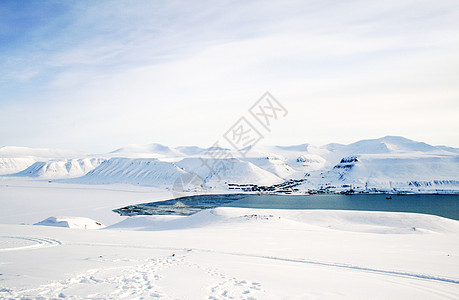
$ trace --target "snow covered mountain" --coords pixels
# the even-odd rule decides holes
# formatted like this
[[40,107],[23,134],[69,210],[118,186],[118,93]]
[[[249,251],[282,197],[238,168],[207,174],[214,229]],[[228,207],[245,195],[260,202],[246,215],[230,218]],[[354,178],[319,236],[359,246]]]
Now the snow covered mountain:
[[64,178],[79,177],[84,175],[98,166],[98,165],[105,160],[101,158],[86,158],[82,159],[72,159],[54,160],[46,162],[42,161],[36,162],[32,165],[24,170],[13,175],[15,176],[22,177],[38,177],[47,179],[52,178]]
[[379,191],[402,192],[459,192],[459,149],[443,146],[435,146],[395,136],[388,136],[382,138],[359,141],[348,145],[332,143],[320,147],[308,144],[292,146],[261,146],[251,149],[244,158],[238,153],[229,149],[213,149],[219,151],[225,151],[226,155],[219,158],[213,155],[210,148],[203,148],[192,146],[174,148],[158,144],[140,145],[129,145],[104,155],[84,155],[68,158],[79,153],[69,151],[12,147],[0,147],[0,174],[9,174],[15,176],[38,178],[73,178],[71,182],[78,183],[101,184],[119,183],[165,187],[172,187],[178,178],[186,174],[197,174],[208,187],[225,189],[231,184],[269,186],[295,179],[302,184],[296,187],[301,191],[359,191],[368,192]]
[[455,192],[459,191],[459,155],[454,155],[427,153],[393,153],[391,154],[365,154],[345,157],[330,170],[316,174],[309,179],[304,185],[312,189],[318,189],[337,191],[347,191],[351,190],[355,191],[372,192],[377,191],[400,192]]
[[66,150],[57,149],[37,148],[20,147],[12,146],[6,146],[0,148],[0,158],[31,158],[42,159],[49,158],[47,159],[67,158],[71,158],[80,157],[86,154],[80,151]]
[[6,146],[0,148],[0,175],[13,174],[24,170],[39,161],[44,162],[54,159],[62,159],[82,157],[85,155],[83,152],[67,150],[23,147]]
[[275,175],[280,178],[285,179],[293,178],[294,177],[298,177],[298,175],[294,175],[298,172],[292,167],[281,157],[270,155],[272,156],[258,157],[254,157],[242,159],[254,165]]
[[196,174],[202,178],[207,184],[214,185],[229,183],[236,183],[240,184],[249,183],[261,185],[270,185],[284,181],[282,179],[269,171],[258,166],[250,162],[235,158],[227,159],[194,158],[185,158],[177,163],[177,165],[187,172]]
[[437,147],[400,137],[388,136],[380,139],[360,141],[349,145],[328,144],[325,148],[344,157],[330,170],[323,174],[320,184],[325,186],[335,186],[331,189],[350,188],[357,191],[374,191],[378,190],[412,192],[450,192],[459,190],[459,157],[453,148]]
[[144,145],[140,145],[132,144],[118,149],[110,153],[115,156],[119,156],[137,158],[161,158],[179,157],[184,155],[173,148],[159,144],[154,143],[152,144]]
[[353,154],[376,154],[400,152],[428,152],[441,151],[443,149],[432,146],[422,142],[418,142],[398,136],[388,136],[378,139],[362,140],[348,145],[336,144],[328,144],[323,147],[328,150],[334,152]]
[[155,158],[143,159],[117,158],[112,158],[102,162],[99,166],[82,177],[76,178],[70,181],[74,183],[99,184],[111,184],[115,183],[167,187],[172,185],[177,178],[185,172],[175,165],[174,163],[161,161]]
[[5,157],[5,158],[1,157],[0,160],[0,175],[3,175],[16,173],[27,168],[32,165],[36,162],[36,160],[32,158],[24,158],[20,157],[14,158]]

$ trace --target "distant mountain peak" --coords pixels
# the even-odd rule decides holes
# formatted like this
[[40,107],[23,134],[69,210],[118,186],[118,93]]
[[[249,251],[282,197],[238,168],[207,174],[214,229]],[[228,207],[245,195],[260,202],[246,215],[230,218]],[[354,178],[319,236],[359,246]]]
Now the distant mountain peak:
[[59,149],[43,148],[35,148],[19,146],[5,146],[0,148],[0,158],[18,158],[23,157],[46,158],[70,158],[74,157],[83,156],[87,154],[80,151]]

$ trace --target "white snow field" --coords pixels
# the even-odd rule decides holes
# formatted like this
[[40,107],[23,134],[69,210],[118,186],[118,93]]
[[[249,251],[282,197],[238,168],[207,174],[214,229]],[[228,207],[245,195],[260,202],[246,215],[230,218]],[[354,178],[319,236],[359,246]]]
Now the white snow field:
[[[236,208],[219,208],[203,211],[191,216],[151,216],[121,217],[110,211],[125,205],[168,199],[173,195],[168,191],[131,185],[97,185],[67,184],[43,181],[31,181],[3,178],[0,184],[0,298],[9,299],[216,299],[459,299],[459,222],[431,215],[377,212],[306,210],[301,211]],[[89,222],[97,222],[109,226],[102,229],[83,228]],[[68,224],[73,219],[79,228],[59,227],[64,221]],[[33,225],[50,217],[45,223],[50,226]]]

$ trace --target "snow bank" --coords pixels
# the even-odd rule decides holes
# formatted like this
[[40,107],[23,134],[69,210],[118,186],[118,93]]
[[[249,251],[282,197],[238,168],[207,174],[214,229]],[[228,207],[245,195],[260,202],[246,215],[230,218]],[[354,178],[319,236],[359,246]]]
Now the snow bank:
[[110,226],[106,229],[119,229],[156,231],[161,230],[175,230],[196,228],[219,224],[226,223],[231,217],[225,215],[217,212],[215,209],[201,211],[191,216],[138,216],[130,217],[125,220]]
[[51,226],[58,227],[74,228],[83,229],[100,229],[105,227],[104,225],[96,221],[89,218],[81,217],[50,217],[33,225]]
[[321,210],[278,210],[218,207],[214,209],[206,210],[187,217],[179,216],[134,216],[106,228],[109,229],[144,230],[156,231],[161,230],[173,230],[215,226],[237,226],[249,222],[262,222],[266,224],[274,224],[278,222],[288,223],[293,227],[311,226],[318,227],[328,230],[334,230],[386,234],[408,234],[431,233],[459,233],[459,221],[449,219],[431,215],[408,213],[353,211]]

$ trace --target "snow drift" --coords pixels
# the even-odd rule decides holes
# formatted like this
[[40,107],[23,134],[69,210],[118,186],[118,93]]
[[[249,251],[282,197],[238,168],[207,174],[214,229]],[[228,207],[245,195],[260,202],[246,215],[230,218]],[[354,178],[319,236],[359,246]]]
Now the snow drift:
[[34,225],[50,226],[57,227],[75,228],[80,229],[100,229],[105,227],[104,225],[96,221],[89,218],[81,217],[50,217],[46,219],[35,224]]

